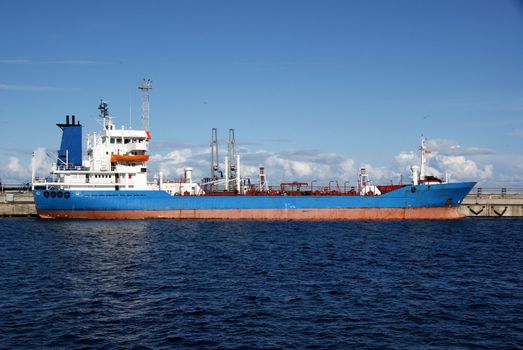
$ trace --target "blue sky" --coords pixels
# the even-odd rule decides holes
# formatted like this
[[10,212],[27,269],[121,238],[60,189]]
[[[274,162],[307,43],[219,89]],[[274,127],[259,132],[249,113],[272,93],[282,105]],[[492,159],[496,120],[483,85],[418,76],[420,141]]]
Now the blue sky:
[[0,141],[0,178],[15,180],[26,176],[31,152],[35,149],[57,150],[61,131],[54,125],[68,114],[76,114],[85,126],[85,133],[98,130],[96,107],[100,98],[108,99],[117,123],[129,124],[129,100],[132,106],[133,126],[139,126],[139,95],[135,84],[144,77],[154,81],[151,103],[152,152],[157,156],[151,166],[175,176],[185,164],[205,171],[210,129],[217,126],[223,139],[233,127],[250,171],[263,164],[274,179],[355,179],[358,166],[366,165],[373,170],[375,179],[396,180],[400,174],[407,176],[408,162],[413,161],[421,133],[427,135],[435,152],[429,165],[440,174],[449,169],[455,180],[478,180],[484,185],[523,186],[523,3],[515,0],[349,1],[188,1],[5,1],[0,4],[0,18],[5,29],[0,34],[0,117],[3,132]]

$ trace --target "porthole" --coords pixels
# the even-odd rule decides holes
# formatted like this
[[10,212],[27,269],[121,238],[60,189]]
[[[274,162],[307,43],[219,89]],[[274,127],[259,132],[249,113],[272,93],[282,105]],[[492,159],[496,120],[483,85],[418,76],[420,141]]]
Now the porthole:
[[63,197],[63,193],[64,192],[61,191],[57,192],[57,196],[58,198],[62,198]]
[[50,194],[52,198],[56,198],[56,192],[52,191]]
[[45,198],[48,198],[49,196],[49,192],[48,191],[44,191],[43,195],[44,195]]
[[416,187],[411,187],[411,192],[414,193],[416,192]]

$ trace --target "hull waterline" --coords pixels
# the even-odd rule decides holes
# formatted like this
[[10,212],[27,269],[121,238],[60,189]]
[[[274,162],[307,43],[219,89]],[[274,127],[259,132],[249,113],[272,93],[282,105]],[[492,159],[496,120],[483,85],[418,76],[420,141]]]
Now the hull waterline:
[[438,220],[446,220],[464,218],[456,206],[449,208],[367,208],[345,209],[266,209],[220,210],[156,210],[152,211],[140,210],[107,211],[101,210],[81,210],[77,211],[43,210],[38,213],[40,217],[46,219],[89,219],[122,220],[133,219],[137,220],[148,219],[201,219],[224,220],[287,220],[320,221],[345,220],[423,220],[431,219]]

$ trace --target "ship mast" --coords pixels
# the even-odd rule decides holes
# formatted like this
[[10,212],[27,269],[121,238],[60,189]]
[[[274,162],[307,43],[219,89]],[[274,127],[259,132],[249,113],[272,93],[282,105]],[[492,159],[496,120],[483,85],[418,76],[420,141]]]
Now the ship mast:
[[138,88],[141,93],[141,119],[142,129],[149,132],[149,108],[150,90],[152,90],[153,85],[151,79],[146,79],[148,80],[143,79],[143,81],[139,83]]
[[420,180],[425,180],[425,168],[426,160],[425,155],[427,151],[426,146],[426,139],[422,134],[421,141],[421,145],[419,149],[421,154],[421,165],[419,177]]
[[111,129],[110,128],[111,123],[112,125],[111,117],[109,116],[108,101],[101,99],[100,104],[98,108],[100,112],[100,116],[103,120],[103,125],[105,130]]

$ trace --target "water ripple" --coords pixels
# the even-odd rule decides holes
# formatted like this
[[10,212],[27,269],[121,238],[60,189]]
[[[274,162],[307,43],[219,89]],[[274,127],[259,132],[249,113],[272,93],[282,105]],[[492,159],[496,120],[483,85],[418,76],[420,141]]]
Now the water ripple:
[[162,349],[173,348],[257,349],[424,348],[517,348],[523,345],[523,220],[465,220],[449,222],[263,222],[185,221],[41,221],[34,219],[0,219],[0,348],[104,348]]

